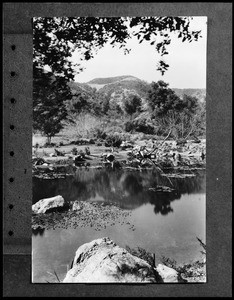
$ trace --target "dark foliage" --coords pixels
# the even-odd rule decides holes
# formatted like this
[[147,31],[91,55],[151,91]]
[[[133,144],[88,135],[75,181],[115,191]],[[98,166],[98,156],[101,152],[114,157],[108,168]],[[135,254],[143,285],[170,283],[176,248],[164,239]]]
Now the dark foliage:
[[135,95],[130,95],[126,100],[125,98],[124,107],[124,108],[127,114],[132,115],[138,111],[139,113],[141,109],[141,106],[142,102],[140,97]]
[[34,129],[40,131],[47,136],[49,144],[52,137],[59,132],[63,128],[66,121],[72,122],[68,115],[65,104],[64,100],[68,100],[72,98],[70,90],[63,78],[54,76],[51,72],[43,72],[42,70],[34,68],[34,74],[33,97],[33,125]]
[[117,134],[110,134],[104,139],[106,140],[105,145],[108,147],[120,147],[121,143],[122,143],[122,139],[121,135]]
[[155,263],[153,254],[150,254],[152,253],[146,251],[145,249],[140,247],[132,248],[128,246],[125,247],[128,252],[134,256],[135,256],[144,260],[153,268],[155,267]]

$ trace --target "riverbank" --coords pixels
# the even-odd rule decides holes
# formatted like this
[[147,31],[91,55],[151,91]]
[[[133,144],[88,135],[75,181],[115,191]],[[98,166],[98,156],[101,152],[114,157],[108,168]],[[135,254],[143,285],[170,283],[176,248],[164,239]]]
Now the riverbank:
[[137,140],[131,143],[125,141],[118,148],[108,147],[98,141],[84,139],[69,141],[65,145],[61,141],[53,146],[44,145],[40,144],[34,145],[32,158],[33,166],[33,175],[45,179],[62,178],[66,175],[72,175],[77,168],[110,168],[115,169],[124,168],[140,170],[156,168],[162,172],[164,170],[182,170],[205,169],[206,161],[206,140],[193,141],[191,140],[183,142],[182,144],[174,141],[155,141],[151,139],[147,140]]

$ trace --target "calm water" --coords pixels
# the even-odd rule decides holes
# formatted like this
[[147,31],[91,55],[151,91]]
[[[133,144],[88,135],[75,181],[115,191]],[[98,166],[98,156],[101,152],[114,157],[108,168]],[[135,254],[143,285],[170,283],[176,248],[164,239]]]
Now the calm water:
[[[98,231],[91,227],[68,229],[45,230],[40,232],[34,232],[32,237],[33,259],[33,282],[56,282],[55,276],[51,274],[55,270],[62,281],[78,247],[97,238],[108,236],[121,246],[141,247],[155,254],[158,263],[162,255],[175,259],[179,263],[194,261],[199,258],[201,248],[195,236],[205,241],[205,171],[196,172],[196,177],[181,179],[171,178],[171,183],[167,178],[162,176],[155,170],[142,172],[121,170],[118,171],[87,169],[85,170],[78,170],[74,176],[64,179],[46,180],[33,178],[33,203],[43,198],[61,195],[67,200],[75,200],[108,202],[117,203],[120,207],[133,211],[129,219],[130,223],[135,225],[135,232],[126,225],[117,224]],[[160,185],[172,186],[176,189],[176,193],[165,193],[157,194],[148,188],[154,188]]]

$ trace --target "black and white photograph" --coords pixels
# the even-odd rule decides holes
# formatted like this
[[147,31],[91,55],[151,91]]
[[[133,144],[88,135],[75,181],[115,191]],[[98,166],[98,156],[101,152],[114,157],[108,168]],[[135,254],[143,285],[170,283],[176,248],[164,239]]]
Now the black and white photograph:
[[207,34],[208,20],[206,16],[65,17],[49,17],[35,16],[32,21],[33,31],[33,112],[32,145],[32,256],[31,277],[32,283],[134,283],[138,284],[189,283],[207,283],[206,256],[206,116]]

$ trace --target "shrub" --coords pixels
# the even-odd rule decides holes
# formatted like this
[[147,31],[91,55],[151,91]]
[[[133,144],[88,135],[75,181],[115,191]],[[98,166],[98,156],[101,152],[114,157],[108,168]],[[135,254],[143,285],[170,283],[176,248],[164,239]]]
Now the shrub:
[[134,126],[135,126],[133,122],[131,121],[127,121],[126,123],[125,121],[124,127],[126,132],[130,132],[134,130]]
[[132,121],[129,121],[125,122],[124,127],[125,125],[125,131],[128,132],[132,132],[132,131],[145,133],[146,134],[153,134],[155,133],[155,129],[154,127],[149,120],[145,119],[136,119]]
[[128,252],[134,256],[135,256],[144,260],[150,265],[154,268],[155,267],[155,263],[154,258],[152,253],[148,252],[144,249],[140,247],[132,248],[128,246],[127,246],[125,247]]
[[106,132],[102,129],[98,128],[95,128],[95,130],[93,130],[93,136],[97,139],[105,139],[107,136]]
[[140,119],[135,122],[135,130],[138,132],[142,132],[146,134],[154,134],[155,132],[154,126],[151,124],[150,123],[147,119]]
[[51,148],[56,146],[56,144],[55,143],[47,142],[46,142],[43,147],[46,148]]
[[75,147],[73,147],[71,151],[71,152],[73,155],[77,155],[78,153],[78,149]]
[[123,140],[122,139],[121,134],[115,133],[113,134],[111,134],[106,137],[106,141],[105,146],[110,147],[120,147],[121,144]]

